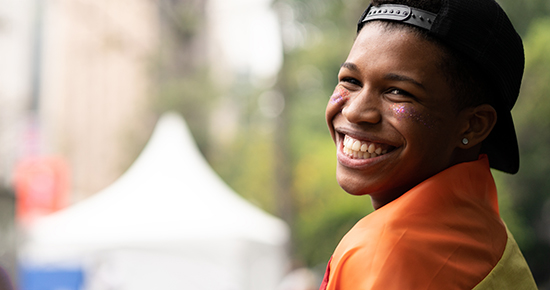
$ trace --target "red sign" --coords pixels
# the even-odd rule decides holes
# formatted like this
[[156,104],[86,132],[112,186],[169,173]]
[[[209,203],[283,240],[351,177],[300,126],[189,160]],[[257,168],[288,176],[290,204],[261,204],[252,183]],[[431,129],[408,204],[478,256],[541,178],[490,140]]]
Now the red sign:
[[19,221],[25,224],[31,222],[36,218],[42,216],[52,213],[66,206],[68,201],[69,187],[69,168],[64,159],[56,157],[29,157],[19,162],[15,169],[14,176],[14,186],[16,197],[16,216]]

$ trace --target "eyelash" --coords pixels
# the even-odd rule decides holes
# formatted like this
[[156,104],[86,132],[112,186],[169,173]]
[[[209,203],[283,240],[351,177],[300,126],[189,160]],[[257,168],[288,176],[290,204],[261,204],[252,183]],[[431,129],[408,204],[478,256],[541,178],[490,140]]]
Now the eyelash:
[[392,88],[387,92],[393,95],[397,95],[412,96],[411,94],[406,91],[405,91],[401,89]]
[[[410,93],[404,90],[395,88],[393,88],[389,90],[388,89],[387,94],[390,95],[390,99],[395,96],[401,96],[410,101],[412,99],[416,99],[416,97]],[[394,99],[393,101],[403,101],[405,100],[399,99]]]
[[349,83],[354,85],[361,86],[362,86],[361,82],[354,78],[350,77],[344,77],[339,81],[342,82]]

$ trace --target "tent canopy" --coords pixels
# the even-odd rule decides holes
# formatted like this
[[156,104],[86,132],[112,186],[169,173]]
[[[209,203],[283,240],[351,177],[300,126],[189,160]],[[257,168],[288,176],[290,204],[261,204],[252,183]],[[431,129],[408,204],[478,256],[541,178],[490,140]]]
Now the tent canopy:
[[40,259],[56,259],[63,256],[75,256],[90,252],[111,249],[118,247],[147,246],[162,246],[217,241],[221,243],[229,243],[236,241],[245,241],[274,246],[284,246],[289,237],[289,230],[286,224],[252,205],[231,190],[216,174],[201,155],[183,119],[178,114],[168,113],[161,117],[146,147],[131,167],[114,183],[86,200],[37,221],[28,232],[26,245],[23,251],[24,255]]

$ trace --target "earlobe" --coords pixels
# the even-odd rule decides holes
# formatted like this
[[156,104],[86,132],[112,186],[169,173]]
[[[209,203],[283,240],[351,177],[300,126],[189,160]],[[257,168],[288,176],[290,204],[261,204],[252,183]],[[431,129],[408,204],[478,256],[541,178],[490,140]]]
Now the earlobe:
[[497,115],[496,111],[493,107],[488,104],[482,104],[468,111],[467,116],[468,120],[466,129],[464,130],[462,138],[460,141],[462,149],[468,149],[473,147],[479,144],[486,139],[496,123],[497,119]]

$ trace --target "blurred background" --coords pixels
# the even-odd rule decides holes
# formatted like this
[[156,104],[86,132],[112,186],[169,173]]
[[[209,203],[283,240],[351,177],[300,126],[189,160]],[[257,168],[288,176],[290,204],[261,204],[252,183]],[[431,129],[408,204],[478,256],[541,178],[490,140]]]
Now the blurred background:
[[[325,125],[324,108],[337,81],[337,73],[353,42],[356,22],[368,1],[344,0],[2,0],[0,7],[0,142],[0,265],[17,289],[123,289],[142,289],[124,284],[125,273],[144,273],[168,281],[167,276],[152,275],[158,268],[179,269],[207,269],[212,276],[200,279],[223,281],[191,289],[317,289],[328,260],[339,240],[359,219],[372,211],[369,198],[349,196],[336,184],[334,147]],[[521,150],[521,172],[513,176],[495,171],[502,215],[522,249],[540,289],[550,289],[550,101],[550,3],[546,0],[499,0],[525,42],[526,66],[521,95],[513,111]],[[211,218],[228,222],[221,228],[218,223],[204,224],[211,232],[177,226],[187,221],[196,225]],[[81,244],[69,255],[69,247],[52,250],[55,238]],[[134,231],[119,240],[97,237],[112,231],[113,237],[131,227]],[[222,192],[226,195],[198,194],[206,188]],[[196,261],[210,254],[227,260]],[[139,271],[129,271],[136,264],[154,265]],[[195,213],[175,220],[168,213]],[[92,236],[102,245],[86,243]],[[137,236],[142,243],[126,243]],[[242,212],[250,212],[250,216],[235,216]],[[201,239],[190,241],[195,235],[204,235]],[[192,266],[185,263],[193,255]],[[174,244],[187,244],[184,250]],[[250,222],[248,231],[241,226]]]

